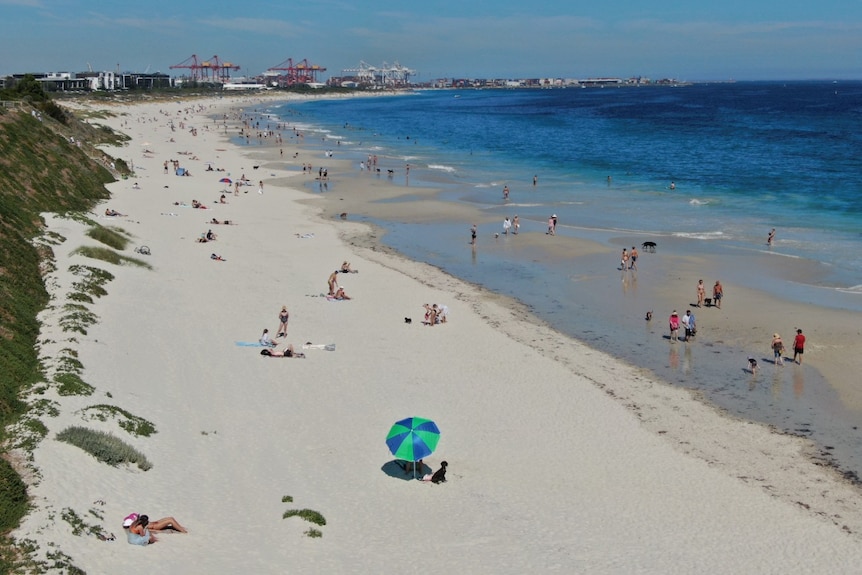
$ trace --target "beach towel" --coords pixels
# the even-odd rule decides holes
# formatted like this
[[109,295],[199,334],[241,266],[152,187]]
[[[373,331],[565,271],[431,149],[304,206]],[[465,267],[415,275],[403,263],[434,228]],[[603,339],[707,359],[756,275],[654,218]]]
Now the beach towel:
[[315,344],[307,343],[302,346],[302,349],[313,349],[331,351],[335,351],[337,345],[333,343],[331,344]]
[[236,346],[247,347],[267,347],[262,344],[258,341],[250,342],[236,341],[235,344]]

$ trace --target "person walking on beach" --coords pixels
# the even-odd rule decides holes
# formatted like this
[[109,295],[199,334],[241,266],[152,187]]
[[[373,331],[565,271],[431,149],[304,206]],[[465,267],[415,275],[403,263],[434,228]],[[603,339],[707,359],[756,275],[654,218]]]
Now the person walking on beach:
[[638,258],[638,252],[635,246],[632,246],[630,253],[630,264],[629,269],[637,272],[637,267],[636,262]]
[[685,314],[681,319],[682,325],[685,331],[685,339],[684,341],[688,342],[694,335],[693,322],[694,318],[690,310],[687,310]]
[[767,244],[768,246],[772,246],[774,241],[774,238],[776,233],[776,229],[774,228],[768,233]]
[[705,299],[705,288],[704,283],[701,278],[698,282],[696,289],[697,299],[697,307],[702,307]]
[[519,216],[515,215],[512,221],[513,234],[517,235],[518,234],[520,225],[519,220]]
[[624,248],[623,248],[621,256],[621,264],[620,269],[624,271],[627,270],[629,257],[626,249]]
[[714,305],[719,309],[721,309],[721,301],[723,297],[723,288],[720,281],[716,280],[713,289],[713,295]]
[[508,235],[509,231],[511,227],[511,223],[510,218],[506,217],[503,223],[503,231],[504,235]]
[[679,317],[676,310],[673,311],[669,319],[669,323],[670,337],[671,342],[675,342],[678,341],[678,335],[680,324]]
[[794,352],[793,361],[801,366],[802,361],[802,357],[804,352],[804,347],[806,339],[801,329],[797,329],[797,334],[794,339],[793,348],[794,346]]
[[477,232],[477,227],[474,223],[471,227],[471,240],[470,244],[475,246],[476,242]]
[[778,333],[774,333],[772,341],[772,348],[774,356],[774,365],[783,365],[783,361],[784,345],[782,339]]

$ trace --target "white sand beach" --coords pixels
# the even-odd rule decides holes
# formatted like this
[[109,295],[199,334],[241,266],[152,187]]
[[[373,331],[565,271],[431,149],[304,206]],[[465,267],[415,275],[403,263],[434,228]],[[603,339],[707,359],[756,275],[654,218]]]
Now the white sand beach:
[[[87,573],[115,573],[135,567],[164,573],[394,573],[417,569],[464,573],[856,573],[862,563],[862,500],[858,489],[812,459],[808,442],[729,417],[691,396],[546,327],[513,302],[457,280],[428,265],[344,240],[365,233],[365,225],[337,218],[334,200],[303,190],[302,162],[322,163],[298,142],[241,147],[228,142],[219,116],[230,107],[252,106],[252,99],[157,102],[112,106],[104,123],[133,137],[127,146],[107,152],[133,161],[138,177],[111,184],[112,199],[92,214],[101,224],[125,228],[151,255],[128,253],[154,267],[116,266],[70,253],[79,245],[97,245],[80,222],[47,216],[49,228],[66,239],[54,248],[57,269],[48,278],[53,304],[43,315],[42,351],[48,366],[61,348],[74,348],[84,366],[83,379],[96,388],[92,396],[58,396],[54,387],[43,395],[59,402],[59,416],[41,418],[50,432],[34,452],[33,511],[14,535],[35,540],[45,552],[59,548]],[[448,482],[438,485],[413,480],[396,467],[384,441],[393,422],[412,415],[430,418],[441,428],[440,445],[424,462],[432,471],[448,461]],[[67,269],[77,263],[106,269],[116,276],[91,309],[99,318],[86,335],[63,332],[56,322],[75,277]],[[111,432],[145,453],[153,468],[111,467],[53,436],[72,424]],[[286,343],[336,344],[335,351],[307,348],[305,359],[262,358],[259,348],[234,344],[256,341],[265,327],[275,334],[282,305],[291,313]],[[190,533],[164,534],[154,547],[128,545],[120,523],[131,512],[178,518]],[[81,408],[109,403],[154,423],[158,433],[146,438],[129,435],[112,419],[83,421]],[[115,542],[75,534],[61,516],[66,509],[116,535]],[[338,275],[351,301],[328,301],[326,278],[347,259],[358,273]],[[449,306],[448,323],[430,328],[421,324],[424,302]],[[243,173],[253,182],[219,204],[223,177],[238,179]],[[306,507],[324,515],[327,525],[318,527],[283,512]],[[192,177],[163,173],[164,161],[178,160]],[[218,237],[213,243],[195,241],[210,228]],[[127,215],[110,219],[101,214],[107,206]],[[308,527],[319,528],[322,538],[307,537]],[[185,207],[195,198],[208,209]],[[210,225],[212,217],[236,225]]]

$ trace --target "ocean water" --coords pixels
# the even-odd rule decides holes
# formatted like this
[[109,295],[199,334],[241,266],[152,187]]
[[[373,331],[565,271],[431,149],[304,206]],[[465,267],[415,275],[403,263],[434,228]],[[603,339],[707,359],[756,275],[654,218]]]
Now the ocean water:
[[[829,263],[831,274],[817,278],[817,285],[862,292],[862,156],[862,82],[820,82],[702,84],[680,87],[607,88],[603,89],[426,91],[407,97],[317,101],[290,107],[300,113],[286,117],[324,135],[356,153],[357,161],[374,152],[398,170],[411,163],[411,184],[431,183],[450,191],[446,198],[474,203],[490,210],[499,209],[502,184],[510,187],[510,207],[517,208],[521,219],[544,221],[555,212],[563,225],[700,238],[743,250],[763,246],[769,228],[779,229],[774,252]],[[539,186],[532,187],[533,176],[538,176]]]
[[[266,112],[304,130],[306,146],[331,150],[358,163],[375,153],[383,170],[395,169],[394,183],[406,184],[405,165],[411,164],[409,185],[437,187],[440,200],[469,204],[489,215],[495,223],[480,225],[480,246],[500,230],[503,217],[518,213],[524,230],[544,231],[549,215],[558,214],[561,234],[574,233],[622,248],[653,237],[658,243],[698,241],[697,253],[762,254],[821,263],[817,270],[782,282],[782,296],[832,307],[862,310],[862,82],[824,82],[703,84],[680,87],[607,88],[603,89],[425,91],[403,96],[312,101],[274,106]],[[820,375],[809,366],[762,373],[755,380],[743,370],[740,360],[753,352],[717,344],[670,347],[662,336],[665,316],[645,326],[643,311],[649,303],[638,297],[637,283],[668,281],[647,267],[634,278],[608,273],[607,254],[579,258],[577,271],[555,259],[519,257],[504,244],[493,250],[465,250],[468,233],[464,222],[426,224],[374,221],[388,231],[382,240],[411,258],[428,262],[456,276],[518,299],[556,328],[603,351],[650,370],[672,384],[697,390],[708,400],[734,414],[812,438],[841,469],[862,475],[862,413],[848,411]],[[704,275],[763,290],[776,278],[727,263]],[[772,227],[778,229],[776,243],[768,249],[765,236]],[[510,201],[502,202],[502,185],[510,187]],[[607,297],[610,290],[620,290],[619,302]],[[700,310],[699,320],[708,322],[708,310]]]

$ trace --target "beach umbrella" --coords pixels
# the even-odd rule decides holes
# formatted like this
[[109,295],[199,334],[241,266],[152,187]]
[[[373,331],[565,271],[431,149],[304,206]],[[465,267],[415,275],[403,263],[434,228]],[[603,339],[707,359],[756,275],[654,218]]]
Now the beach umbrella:
[[232,181],[230,178],[224,177],[219,180],[220,183],[224,183],[226,186],[224,187],[226,187],[232,183]]
[[428,456],[434,451],[439,440],[440,431],[435,423],[428,419],[417,417],[411,417],[399,421],[394,424],[387,435],[386,442],[391,453],[398,459],[415,462]]

